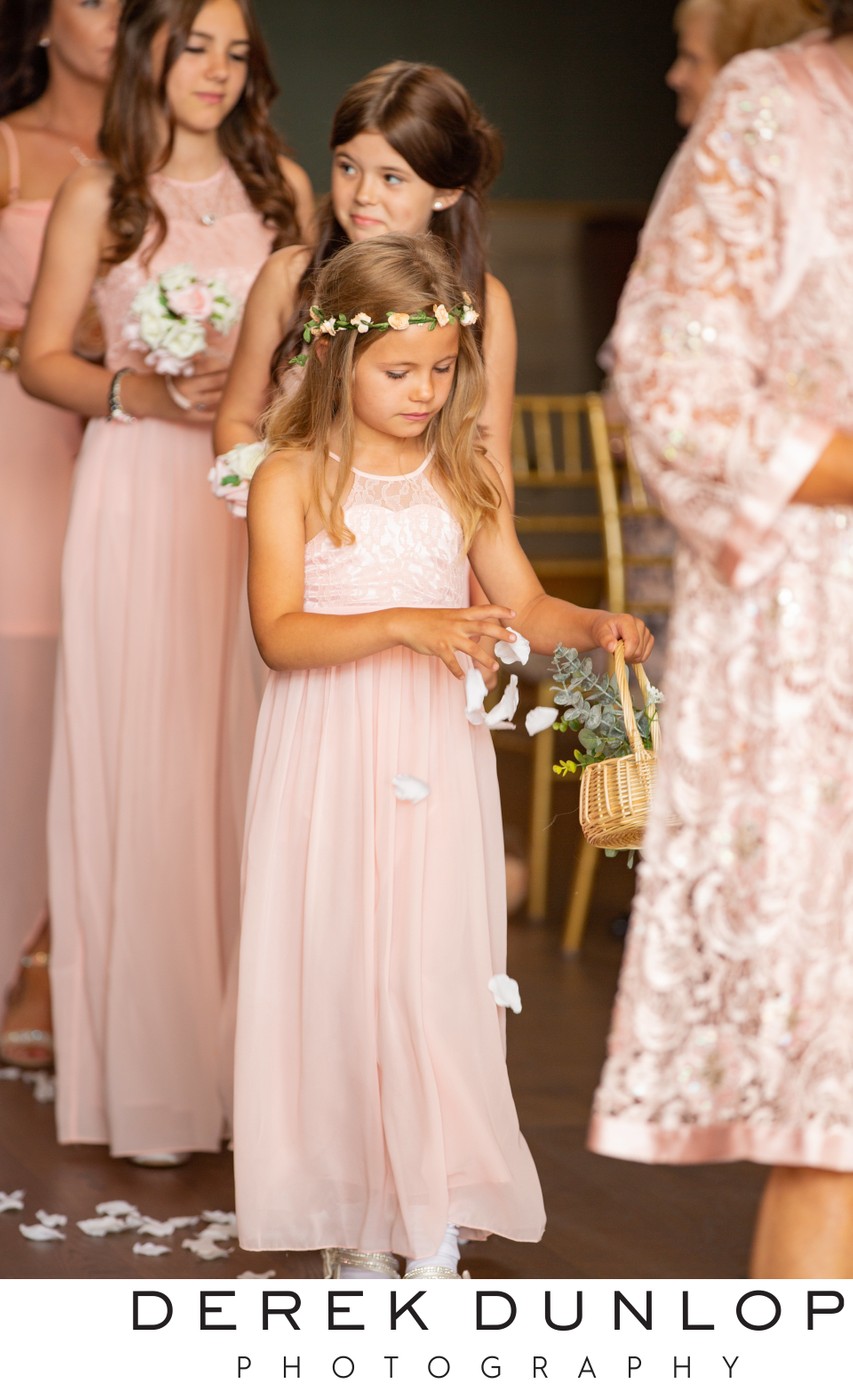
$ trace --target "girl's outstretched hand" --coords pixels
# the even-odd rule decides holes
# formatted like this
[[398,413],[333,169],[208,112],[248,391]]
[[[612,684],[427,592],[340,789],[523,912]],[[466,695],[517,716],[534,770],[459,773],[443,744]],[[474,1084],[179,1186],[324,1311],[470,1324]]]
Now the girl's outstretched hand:
[[654,643],[654,636],[640,619],[625,613],[601,612],[595,618],[592,625],[592,632],[594,643],[612,655],[619,640],[624,642],[624,653],[626,661],[630,663],[641,663],[648,658]]
[[493,605],[479,605],[463,609],[425,608],[403,608],[395,612],[395,623],[399,641],[417,653],[439,657],[457,679],[464,679],[464,671],[456,657],[457,652],[467,654],[483,671],[492,672],[500,667],[492,653],[478,645],[481,638],[512,643],[516,638],[506,625],[516,615],[511,609]]

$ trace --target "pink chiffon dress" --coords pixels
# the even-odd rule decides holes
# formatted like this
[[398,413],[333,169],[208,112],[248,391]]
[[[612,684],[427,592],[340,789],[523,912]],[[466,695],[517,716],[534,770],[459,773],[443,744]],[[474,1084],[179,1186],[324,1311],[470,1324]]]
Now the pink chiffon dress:
[[716,85],[661,194],[622,303],[615,335],[615,380],[644,472],[680,535],[663,713],[663,753],[611,1030],[608,1060],[595,1098],[589,1145],[597,1152],[646,1162],[750,1161],[853,1171],[853,507],[801,505],[791,500],[836,430],[853,431],[853,75],[822,36],[778,50],[750,53],[732,62]]
[[[246,832],[236,1060],[234,1149],[239,1238],[247,1249],[316,1249],[339,1246],[425,1258],[436,1251],[448,1223],[528,1242],[541,1238],[545,1217],[536,1171],[518,1125],[505,1062],[505,1016],[489,989],[490,978],[506,970],[506,911],[502,829],[494,754],[487,728],[466,721],[464,689],[441,662],[399,646],[352,663],[270,675],[264,695],[255,744]],[[397,478],[356,471],[344,513],[356,543],[336,548],[325,531],[308,542],[305,560],[304,610],[352,614],[394,606],[467,607],[469,570],[459,525],[431,484],[429,456],[416,471]],[[397,775],[415,776],[430,788],[419,803],[397,799],[393,782]]]
[[[19,958],[33,943],[46,919],[48,891],[46,821],[57,641],[59,627],[61,557],[69,504],[73,462],[82,434],[82,421],[69,412],[31,398],[21,390],[12,353],[0,359],[0,418],[4,437],[0,451],[0,631],[0,997],[16,971]],[[11,125],[0,121],[0,135],[6,146],[9,170],[9,202],[0,212],[0,330],[18,333],[24,326],[51,202],[19,198],[19,152]]]
[[[54,932],[51,964],[58,1076],[57,1117],[60,1142],[107,1143],[114,1155],[218,1150],[229,1105],[227,1039],[223,1002],[238,931],[240,850],[251,747],[258,705],[245,594],[246,530],[211,493],[207,478],[212,461],[211,427],[144,419],[126,425],[95,418],[88,423],[77,465],[62,575],[63,617],[49,809],[50,898]],[[123,336],[132,300],[146,280],[179,263],[221,278],[242,301],[270,247],[270,236],[227,163],[212,179],[186,185],[157,175],[150,183],[168,222],[168,235],[146,267],[139,251],[100,279],[95,292],[105,332],[109,368],[147,369]],[[227,358],[233,335],[210,343]]]

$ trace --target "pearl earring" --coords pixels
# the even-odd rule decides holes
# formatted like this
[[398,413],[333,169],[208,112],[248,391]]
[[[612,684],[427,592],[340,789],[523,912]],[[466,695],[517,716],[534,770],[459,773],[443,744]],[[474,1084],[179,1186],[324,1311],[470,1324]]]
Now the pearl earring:
[[50,38],[47,36],[43,36],[39,41],[38,46],[41,48],[47,48],[50,43]]
[[434,210],[438,211],[443,208],[443,202],[440,200],[436,200],[434,203]]

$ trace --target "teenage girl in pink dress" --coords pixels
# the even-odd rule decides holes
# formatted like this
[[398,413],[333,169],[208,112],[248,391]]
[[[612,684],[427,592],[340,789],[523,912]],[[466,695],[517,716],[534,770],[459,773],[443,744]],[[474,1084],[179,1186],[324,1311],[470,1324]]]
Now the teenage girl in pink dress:
[[[148,1164],[173,1163],[189,1152],[219,1150],[228,1103],[219,1046],[225,981],[237,934],[239,853],[252,734],[257,710],[244,599],[245,536],[209,492],[210,426],[224,376],[221,356],[198,360],[196,373],[171,380],[150,370],[125,335],[133,299],[147,281],[180,264],[221,280],[241,302],[271,247],[298,239],[305,208],[305,176],[281,155],[266,114],[274,89],[249,0],[126,0],[101,139],[106,164],[78,171],[63,188],[50,223],[22,359],[23,384],[35,394],[90,417],[79,459],[63,565],[63,618],[49,817],[49,846],[60,1141],[101,1143]],[[73,326],[93,287],[106,335],[106,365],[91,365],[71,354]],[[228,358],[230,338],[212,344]]]
[[[3,425],[0,479],[4,500],[0,515],[0,956],[0,996],[10,987],[0,1033],[0,1062],[33,1069],[50,1063],[53,1053],[48,976],[49,943],[46,814],[59,612],[60,562],[68,510],[73,460],[80,443],[82,423],[75,413],[33,400],[22,392],[17,373],[21,336],[36,275],[45,225],[57,190],[70,171],[97,158],[97,141],[119,9],[119,0],[83,4],[78,0],[38,0],[23,7],[15,0],[0,0],[0,321],[0,415]],[[76,331],[77,350],[87,348],[85,324]]]
[[[463,282],[436,237],[391,236],[340,250],[318,274],[312,322],[326,325],[309,350],[302,386],[270,417],[267,436],[273,450],[256,472],[248,499],[250,608],[258,647],[270,668],[256,736],[246,834],[236,1069],[235,1152],[239,1238],[248,1249],[324,1249],[330,1274],[397,1276],[396,1254],[407,1260],[407,1276],[457,1277],[458,1233],[538,1241],[545,1220],[532,1158],[520,1133],[505,1064],[504,1017],[488,984],[506,969],[506,913],[500,804],[489,729],[468,722],[462,676],[467,668],[495,672],[496,660],[480,641],[513,640],[512,626],[548,653],[559,643],[612,650],[621,637],[630,659],[645,659],[652,641],[642,622],[547,597],[519,545],[498,470],[478,440],[486,378]],[[487,605],[469,606],[469,562],[488,596]],[[396,797],[394,781],[414,776],[417,802]]]

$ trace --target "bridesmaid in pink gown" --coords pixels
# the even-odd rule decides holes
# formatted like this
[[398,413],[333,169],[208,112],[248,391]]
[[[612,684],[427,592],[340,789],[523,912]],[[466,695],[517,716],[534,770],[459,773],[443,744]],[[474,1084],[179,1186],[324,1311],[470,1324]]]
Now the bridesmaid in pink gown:
[[41,0],[25,7],[1,0],[0,29],[4,36],[0,62],[0,233],[0,415],[3,425],[0,480],[4,501],[0,515],[0,955],[0,998],[11,983],[0,1039],[0,1060],[30,1068],[51,1063],[52,1044],[47,966],[48,958],[46,809],[59,612],[60,565],[69,501],[73,461],[83,429],[77,414],[32,399],[23,393],[17,375],[20,342],[52,201],[63,179],[78,165],[94,159],[119,8],[118,0],[87,8],[72,0]]
[[[50,224],[22,360],[23,382],[33,392],[90,416],[78,463],[62,572],[63,612],[49,823],[59,1141],[108,1143],[112,1152],[150,1164],[175,1163],[184,1152],[218,1150],[228,1106],[219,1047],[225,982],[237,934],[239,853],[251,743],[257,709],[245,597],[245,533],[209,491],[210,427],[232,338],[215,339],[222,356],[200,361],[196,373],[171,382],[151,372],[124,333],[133,298],[147,280],[180,263],[222,281],[241,302],[270,248],[299,236],[292,182],[306,180],[283,159],[265,113],[273,91],[266,56],[247,0],[211,0],[191,14],[176,0],[129,0],[123,11],[101,141],[108,166],[79,171],[64,188]],[[70,326],[92,284],[106,336],[106,367],[79,362],[70,353]],[[171,139],[160,123],[153,64],[169,101]]]
[[[498,469],[475,444],[485,376],[459,280],[437,238],[393,235],[346,247],[324,265],[315,287],[322,318],[353,324],[312,348],[300,389],[269,424],[271,452],[254,477],[249,497],[250,601],[259,648],[271,669],[257,731],[247,820],[235,1096],[235,1162],[239,1234],[247,1249],[324,1249],[333,1273],[396,1276],[395,1253],[408,1260],[407,1276],[456,1277],[458,1231],[534,1242],[542,1235],[544,1212],[535,1168],[519,1129],[506,1069],[503,1013],[492,990],[506,970],[506,909],[500,805],[489,727],[467,718],[463,668],[498,668],[479,638],[512,641],[508,619],[543,653],[559,643],[613,648],[620,633],[634,657],[646,657],[652,638],[634,618],[587,610],[545,596],[518,542]],[[469,561],[494,605],[469,606]],[[406,314],[423,312],[432,325],[406,326]]]

